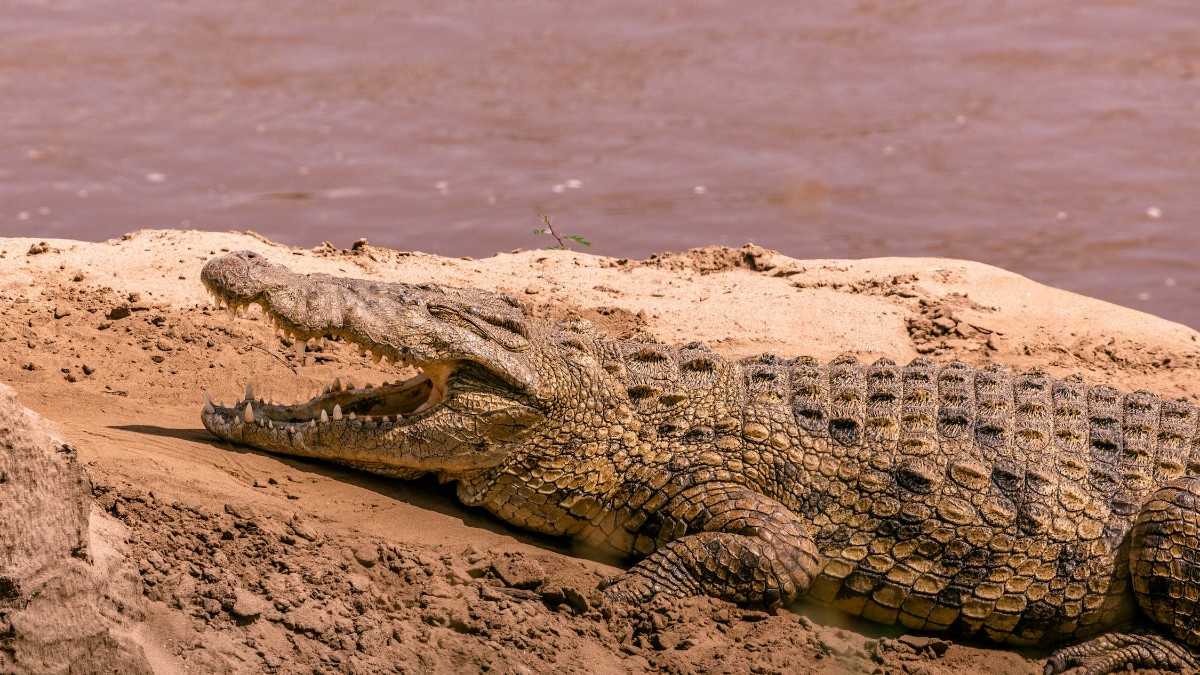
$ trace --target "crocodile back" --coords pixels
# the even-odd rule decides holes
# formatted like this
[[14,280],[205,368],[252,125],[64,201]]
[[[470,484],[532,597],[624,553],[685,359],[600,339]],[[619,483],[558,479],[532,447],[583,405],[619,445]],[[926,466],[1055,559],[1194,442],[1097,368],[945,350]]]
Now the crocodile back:
[[830,561],[812,594],[844,609],[876,620],[927,629],[946,629],[1019,643],[1087,632],[1089,625],[1106,626],[1128,610],[1125,537],[1143,503],[1158,486],[1200,469],[1200,434],[1196,407],[1184,400],[1164,401],[1146,391],[1124,394],[1108,386],[1089,387],[1078,379],[1054,380],[1039,372],[1016,374],[1001,365],[977,370],[958,362],[939,365],[922,358],[902,367],[885,358],[866,366],[846,357],[825,364],[804,357],[789,364],[790,401],[803,457],[815,470],[805,473],[806,488],[787,495],[810,520],[815,540]]

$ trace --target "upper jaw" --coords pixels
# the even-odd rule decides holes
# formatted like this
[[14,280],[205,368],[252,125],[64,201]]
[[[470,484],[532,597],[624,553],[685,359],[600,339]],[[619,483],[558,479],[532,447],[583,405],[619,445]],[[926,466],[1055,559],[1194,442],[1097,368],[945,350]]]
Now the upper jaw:
[[446,362],[475,362],[506,382],[509,390],[530,393],[538,391],[539,374],[527,351],[531,344],[522,306],[515,299],[501,294],[423,284],[416,285],[334,277],[324,274],[299,274],[246,250],[213,258],[202,269],[201,281],[219,303],[225,303],[235,315],[240,308],[257,303],[275,326],[296,341],[298,351],[311,339],[330,336],[356,344],[362,353],[369,352],[376,362],[386,359],[399,364],[425,368]]

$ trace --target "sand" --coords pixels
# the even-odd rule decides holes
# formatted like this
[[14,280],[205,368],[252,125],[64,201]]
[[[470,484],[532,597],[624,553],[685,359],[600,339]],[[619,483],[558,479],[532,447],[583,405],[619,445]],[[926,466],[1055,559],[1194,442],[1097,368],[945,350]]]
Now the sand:
[[259,395],[285,401],[309,397],[336,376],[358,382],[396,380],[401,369],[376,366],[343,344],[327,343],[302,358],[254,312],[237,319],[213,307],[198,281],[202,263],[224,251],[251,249],[300,271],[500,289],[521,297],[536,315],[584,317],[617,337],[648,333],[672,345],[699,339],[730,358],[754,354],[912,358],[922,355],[983,365],[996,362],[1171,396],[1200,396],[1200,335],[1182,325],[1041,285],[984,264],[945,259],[795,260],[757,247],[700,249],[633,262],[549,249],[500,254],[484,260],[452,259],[359,245],[353,250],[288,248],[249,233],[142,231],[106,243],[0,238],[0,380],[15,389],[22,403],[57,424],[71,441],[92,487],[92,550],[123,557],[134,589],[107,614],[115,630],[137,642],[156,671],[164,673],[459,672],[778,672],[1039,673],[1045,651],[1020,651],[864,624],[803,604],[767,614],[704,598],[651,604],[625,616],[602,603],[595,586],[623,565],[560,541],[521,532],[457,503],[451,486],[386,479],[327,464],[275,456],[216,441],[198,422],[205,389],[223,401],[237,400],[251,379]]

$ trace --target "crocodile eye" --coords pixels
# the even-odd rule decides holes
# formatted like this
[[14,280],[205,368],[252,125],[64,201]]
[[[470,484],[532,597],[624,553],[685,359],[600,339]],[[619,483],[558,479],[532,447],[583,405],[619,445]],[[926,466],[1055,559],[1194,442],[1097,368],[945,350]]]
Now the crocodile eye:
[[497,343],[509,350],[522,350],[528,346],[526,324],[518,318],[502,315],[481,307],[469,307],[465,309],[440,305],[428,305],[428,313],[438,320],[470,330],[483,338]]
[[468,310],[470,314],[479,318],[491,325],[505,329],[523,338],[528,338],[527,328],[524,322],[517,317],[501,315],[480,307],[472,307]]

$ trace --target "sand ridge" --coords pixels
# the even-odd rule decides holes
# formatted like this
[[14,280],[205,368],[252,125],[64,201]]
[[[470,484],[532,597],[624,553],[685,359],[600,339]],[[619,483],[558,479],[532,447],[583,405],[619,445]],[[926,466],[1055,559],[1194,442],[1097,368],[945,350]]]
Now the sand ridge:
[[1177,397],[1200,398],[1200,345],[1196,331],[1137,312],[1047,287],[983,264],[941,259],[795,260],[758,247],[709,248],[633,261],[546,250],[505,253],[482,260],[456,259],[372,247],[293,249],[247,233],[141,231],[106,243],[0,238],[0,380],[16,389],[23,404],[59,424],[78,449],[98,505],[91,528],[108,534],[130,559],[142,593],[122,618],[160,672],[540,672],[552,667],[573,672],[913,672],[1040,672],[1039,655],[861,624],[807,606],[766,613],[702,598],[647,606],[632,616],[615,616],[594,591],[597,583],[621,567],[563,542],[523,533],[457,503],[451,486],[390,480],[320,463],[277,457],[218,442],[199,425],[199,412],[206,389],[217,399],[237,399],[250,379],[260,395],[286,401],[309,397],[337,375],[361,383],[402,377],[399,366],[376,366],[343,344],[324,343],[302,357],[255,312],[237,319],[214,307],[198,281],[202,263],[225,251],[251,249],[300,271],[497,289],[517,295],[538,316],[586,318],[614,335],[650,334],[672,345],[698,339],[731,358],[759,353],[908,360],[920,355],[981,365],[997,362]]

